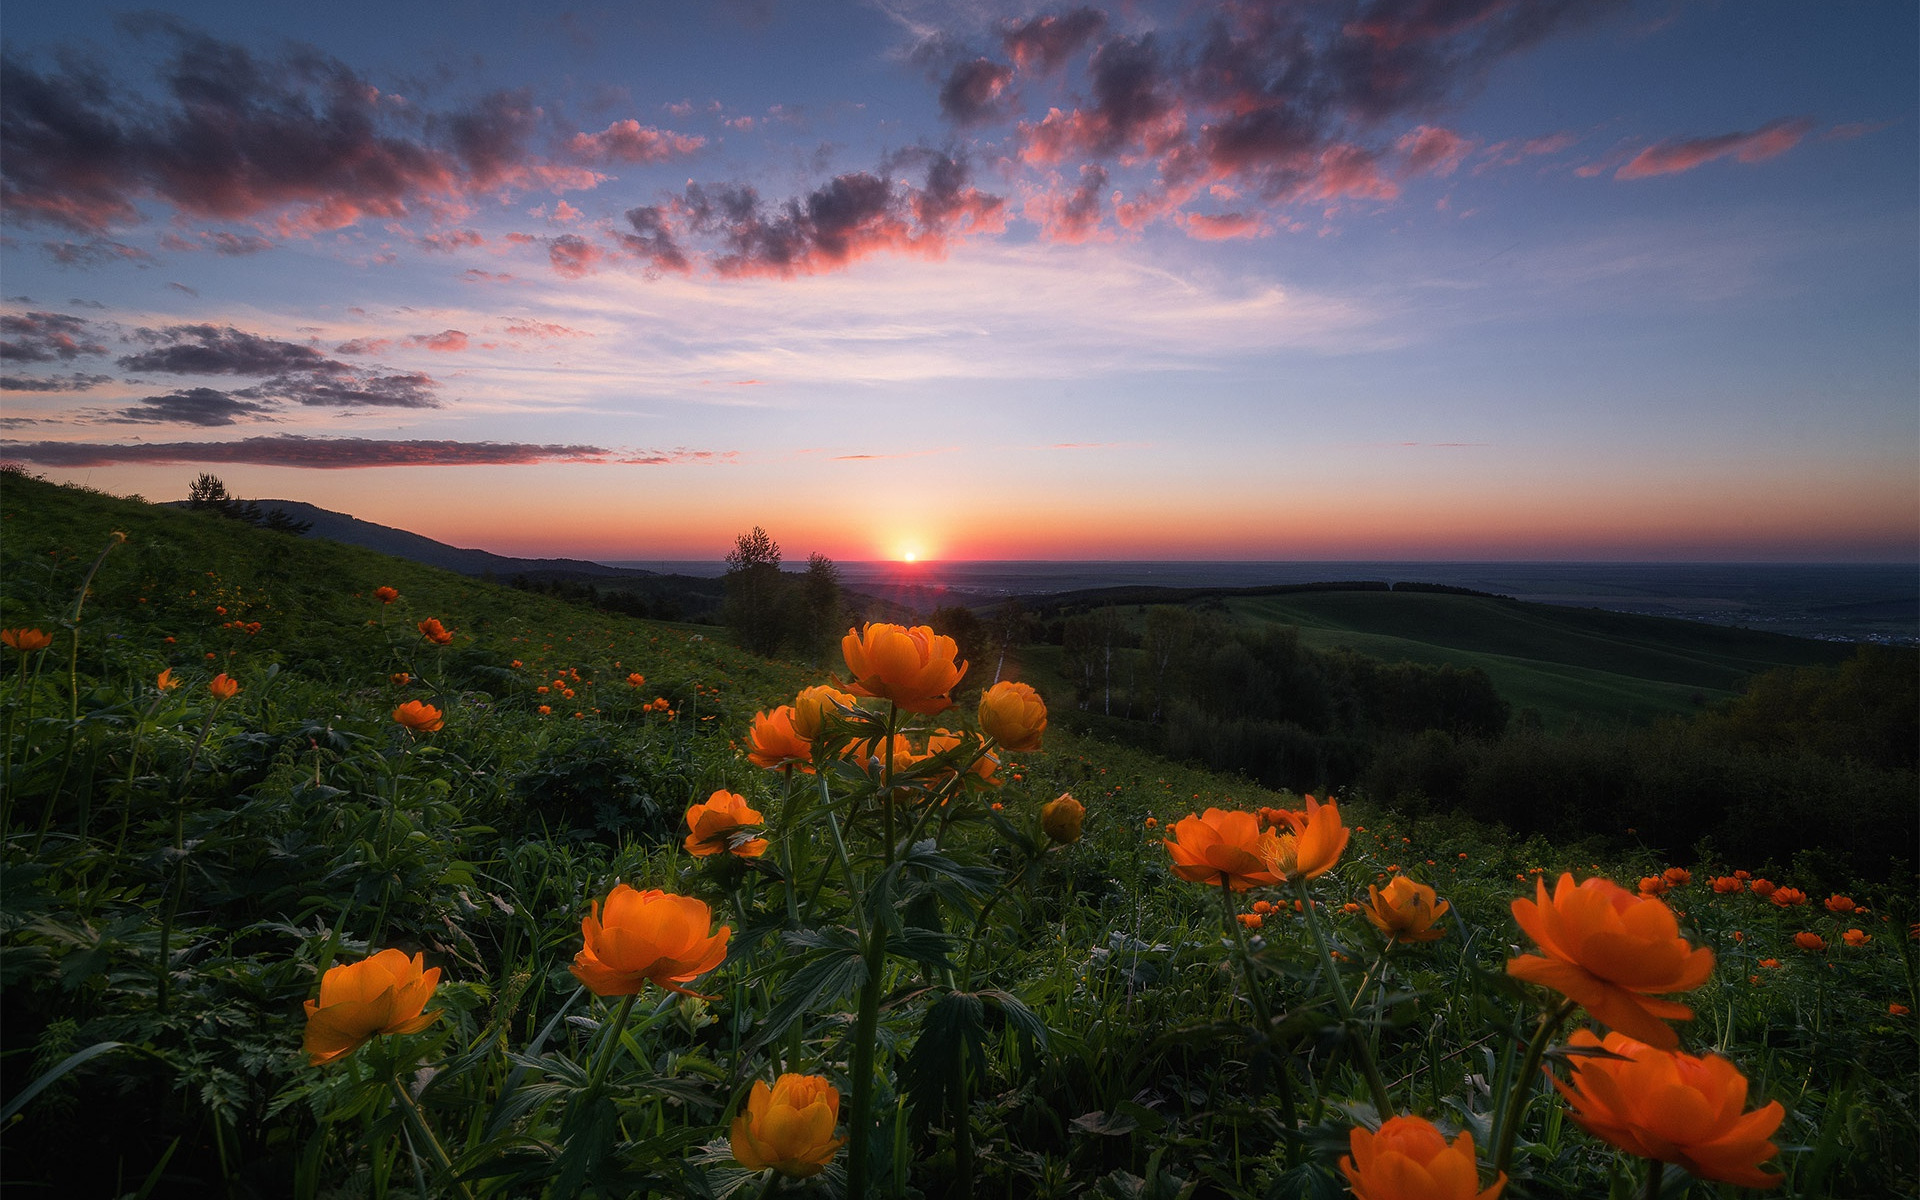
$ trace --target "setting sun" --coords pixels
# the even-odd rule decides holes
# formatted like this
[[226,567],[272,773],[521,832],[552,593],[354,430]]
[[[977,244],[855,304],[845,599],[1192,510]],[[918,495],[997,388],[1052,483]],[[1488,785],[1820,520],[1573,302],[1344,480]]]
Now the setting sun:
[[901,557],[903,562],[908,563],[912,563],[916,562],[919,556],[917,551],[909,549],[903,552]]

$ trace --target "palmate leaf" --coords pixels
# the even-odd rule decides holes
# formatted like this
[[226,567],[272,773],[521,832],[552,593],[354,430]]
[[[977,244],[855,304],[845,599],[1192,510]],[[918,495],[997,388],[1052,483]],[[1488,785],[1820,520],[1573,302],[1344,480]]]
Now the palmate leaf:
[[856,946],[834,943],[801,956],[800,964],[783,986],[788,995],[768,1016],[743,1049],[742,1058],[748,1058],[779,1037],[805,1013],[851,992],[865,984],[868,974],[864,957]]

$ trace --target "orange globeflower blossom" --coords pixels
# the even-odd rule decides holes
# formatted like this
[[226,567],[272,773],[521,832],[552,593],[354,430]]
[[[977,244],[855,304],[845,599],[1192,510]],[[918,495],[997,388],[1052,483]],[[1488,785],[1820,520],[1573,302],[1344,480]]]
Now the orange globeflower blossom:
[[1285,825],[1288,831],[1277,833],[1277,849],[1272,867],[1283,881],[1315,879],[1332,868],[1348,844],[1352,832],[1342,824],[1336,800],[1321,804],[1311,795],[1306,795],[1304,811],[1275,809],[1275,826]]
[[53,640],[50,634],[34,628],[21,627],[9,629],[0,630],[0,642],[24,655],[44,650],[50,646]]
[[392,715],[393,720],[414,733],[440,731],[444,725],[444,718],[440,709],[417,700],[408,700],[394,709]]
[[793,707],[781,706],[770,711],[757,713],[752,720],[749,736],[750,746],[748,761],[754,765],[769,769],[796,765],[811,774],[812,747],[809,740],[798,736],[793,727]]
[[417,627],[424,638],[429,642],[436,645],[450,645],[454,639],[452,633],[446,629],[439,619],[430,617],[418,623]]
[[209,692],[218,700],[224,701],[233,698],[241,689],[239,683],[223,672],[214,677],[208,684]]
[[1834,894],[1825,900],[1824,904],[1828,911],[1837,915],[1844,915],[1853,913],[1858,906],[1849,896]]
[[968,663],[955,661],[959,650],[954,640],[922,625],[909,629],[895,624],[871,623],[857,632],[851,629],[842,641],[843,654],[853,680],[848,689],[858,695],[889,699],[903,709],[927,716],[951,706],[950,692],[964,674]]
[[744,1109],[735,1116],[730,1129],[730,1148],[735,1160],[750,1171],[760,1171],[770,1167],[788,1177],[805,1178],[821,1173],[847,1139],[833,1137],[841,1099],[836,1088],[824,1077],[790,1073],[781,1075],[771,1087],[763,1080],[755,1080]]
[[1664,1021],[1692,1019],[1692,1010],[1683,1005],[1654,998],[1653,993],[1686,992],[1703,984],[1711,973],[1715,957],[1710,949],[1692,947],[1680,936],[1674,912],[1658,898],[1638,897],[1611,881],[1594,876],[1575,886],[1572,873],[1562,873],[1550,900],[1543,878],[1536,881],[1536,898],[1512,901],[1512,912],[1519,925],[1546,953],[1509,959],[1508,974],[1559,991],[1606,1025],[1666,1050],[1678,1045],[1678,1037]]
[[1773,891],[1769,898],[1774,905],[1784,908],[1805,905],[1808,901],[1805,893],[1799,889],[1790,887],[1782,887]]
[[382,586],[375,589],[374,596],[384,605],[389,605],[397,600],[400,594],[396,589],[390,586]]
[[1235,892],[1278,883],[1281,878],[1273,866],[1280,853],[1279,837],[1270,831],[1262,832],[1255,814],[1209,808],[1201,815],[1190,815],[1172,825],[1173,838],[1163,841],[1173,861],[1173,873],[1190,882],[1214,885],[1224,882]]
[[312,1065],[333,1061],[353,1051],[376,1034],[407,1034],[422,1031],[441,1014],[423,1011],[438,983],[441,968],[425,969],[422,953],[409,957],[400,950],[389,948],[357,963],[335,965],[321,979],[318,999],[303,1002],[307,1020],[303,1044]]
[[[928,736],[925,757],[951,752],[964,745],[971,751],[979,748],[983,745],[978,736],[969,732],[956,733],[945,729],[938,729]],[[1000,787],[1004,781],[995,777],[1000,760],[988,752],[976,758],[967,772],[994,787]],[[952,777],[956,773],[949,770],[937,773],[937,778],[944,780]],[[896,772],[901,768],[896,762]]]
[[762,823],[763,815],[749,806],[744,797],[724,790],[715,790],[707,801],[690,806],[685,817],[691,831],[684,844],[689,853],[702,857],[725,851],[741,857],[760,857],[769,844],[764,838],[740,839],[738,833],[743,827]]
[[1861,947],[1871,940],[1871,935],[1866,934],[1863,930],[1856,928],[1850,928],[1843,933],[1842,939],[1848,947],[1857,948]]
[[1907,1006],[1894,1002],[1890,1002],[1888,1006],[1888,1013],[1892,1016],[1904,1016],[1909,1014],[1910,1010]]
[[1758,965],[1764,968],[1773,969],[1782,969],[1783,963],[1778,958],[1768,958],[1759,961]]
[[1775,892],[1777,885],[1764,878],[1755,878],[1750,881],[1749,887],[1752,894],[1764,899],[1769,897]]
[[1507,1178],[1502,1173],[1486,1190],[1479,1187],[1478,1167],[1472,1133],[1464,1130],[1451,1145],[1431,1122],[1418,1116],[1400,1115],[1385,1120],[1376,1133],[1358,1125],[1350,1131],[1350,1155],[1341,1157],[1340,1166],[1357,1200],[1495,1200],[1503,1190]]
[[858,697],[828,685],[817,685],[802,690],[793,701],[791,719],[795,733],[809,741],[816,740],[820,735],[827,719],[837,713],[839,709],[851,709],[857,707]]
[[1758,1165],[1774,1155],[1778,1147],[1768,1139],[1784,1118],[1784,1109],[1778,1101],[1744,1114],[1749,1081],[1727,1060],[1717,1055],[1696,1056],[1652,1047],[1615,1031],[1602,1040],[1583,1028],[1572,1035],[1570,1046],[1581,1049],[1601,1049],[1620,1057],[1575,1056],[1570,1085],[1553,1082],[1570,1104],[1574,1121],[1590,1133],[1631,1154],[1678,1166],[1703,1179],[1759,1188],[1777,1186],[1785,1176],[1759,1170]]
[[1793,940],[1797,947],[1810,952],[1822,952],[1828,947],[1824,938],[1817,934],[1809,931],[1803,931],[1795,934]]
[[1670,889],[1670,885],[1663,876],[1656,875],[1641,878],[1638,885],[1638,893],[1644,897],[1658,897]]
[[642,892],[621,882],[582,922],[584,944],[569,970],[590,990],[601,997],[636,995],[650,982],[675,993],[695,995],[683,985],[718,966],[724,960],[731,929],[725,925],[709,935],[713,913],[704,901],[652,889]]
[[1235,914],[1237,922],[1247,929],[1258,929],[1264,924],[1264,914],[1254,913]]
[[1045,703],[1032,687],[1022,682],[1003,681],[995,684],[983,694],[978,707],[978,720],[982,732],[1008,750],[1018,752],[1032,751],[1040,748],[1043,733],[1048,723]]
[[1069,793],[1064,793],[1041,807],[1041,828],[1052,841],[1063,844],[1070,844],[1078,841],[1082,835],[1082,827],[1086,811],[1085,806]]
[[536,711],[541,715],[550,715],[551,711],[551,707],[547,705],[539,705]]
[[644,675],[637,672],[633,672],[626,677],[626,681],[630,687],[637,688],[643,686],[646,680]]
[[1714,877],[1711,883],[1712,889],[1717,894],[1730,894],[1744,891],[1746,887],[1745,882],[1736,877],[1730,876]]
[[156,686],[162,692],[171,691],[181,686],[181,681],[174,678],[170,667],[161,671],[156,680]]
[[1669,887],[1678,887],[1687,885],[1691,883],[1691,872],[1687,868],[1679,867],[1669,867],[1663,873],[1663,878]]
[[1448,901],[1437,899],[1435,889],[1402,876],[1396,876],[1384,891],[1376,885],[1370,885],[1371,904],[1362,910],[1370,922],[1391,939],[1404,942],[1437,940],[1443,933],[1432,926],[1451,909]]

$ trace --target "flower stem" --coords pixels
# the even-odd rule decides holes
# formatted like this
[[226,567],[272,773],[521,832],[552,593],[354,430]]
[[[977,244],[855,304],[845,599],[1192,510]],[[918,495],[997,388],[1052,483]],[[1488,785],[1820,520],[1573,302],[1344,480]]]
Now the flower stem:
[[1647,1177],[1644,1194],[1644,1200],[1658,1200],[1664,1172],[1664,1165],[1660,1160],[1649,1159]]
[[417,1104],[396,1075],[389,1082],[398,1104],[411,1125],[426,1143],[435,1162],[442,1172],[449,1186],[461,1197],[471,1200],[471,1193],[463,1181],[458,1179],[450,1158],[443,1146],[426,1122]]
[[[1308,894],[1305,879],[1296,879],[1294,883],[1301,905],[1304,918],[1320,954],[1338,1010],[1351,1036],[1354,1017],[1352,1006],[1339,975],[1330,947],[1320,926],[1315,906]],[[1380,1118],[1384,1120],[1394,1113],[1389,1093],[1367,1039],[1352,1036],[1351,1041],[1355,1048]]]
[[586,1094],[591,1097],[598,1093],[614,1058],[631,1011],[638,993],[630,993],[623,996],[610,1025],[606,1042],[589,1078]]
[[1578,1006],[1573,1000],[1567,1000],[1543,1016],[1537,1029],[1526,1050],[1519,1073],[1512,1082],[1512,1091],[1505,1115],[1493,1134],[1496,1148],[1494,1167],[1497,1174],[1505,1174],[1511,1162],[1518,1127],[1531,1091],[1534,1073],[1538,1068],[1553,1036]]
[[847,1196],[866,1197],[868,1161],[872,1130],[874,1094],[874,1060],[879,1004],[882,990],[888,929],[884,922],[876,922],[869,933],[866,961],[867,978],[862,988],[856,1022],[850,1070],[853,1093],[848,1126],[849,1148]]
[[1254,1010],[1258,1031],[1257,1046],[1260,1054],[1274,1058],[1283,1119],[1288,1131],[1288,1162],[1290,1167],[1296,1165],[1300,1142],[1292,1136],[1299,1125],[1287,1058],[1271,1052],[1272,1021],[1265,994],[1256,977],[1250,948],[1239,920],[1228,876],[1223,872],[1219,881],[1226,925],[1234,939],[1241,971],[1246,984],[1249,1000]]

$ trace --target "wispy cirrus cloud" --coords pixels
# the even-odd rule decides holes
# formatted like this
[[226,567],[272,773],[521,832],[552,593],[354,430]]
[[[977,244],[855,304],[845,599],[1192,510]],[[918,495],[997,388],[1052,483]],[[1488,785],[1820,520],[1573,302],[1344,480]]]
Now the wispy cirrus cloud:
[[1753,130],[1691,139],[1670,139],[1645,148],[1634,155],[1614,172],[1615,179],[1631,180],[1684,172],[1721,158],[1730,157],[1742,163],[1761,162],[1778,156],[1796,147],[1811,129],[1813,122],[1808,117],[1772,121]]
[[599,446],[433,440],[393,440],[358,438],[322,438],[288,434],[245,438],[232,441],[116,444],[45,441],[0,440],[0,455],[49,466],[88,467],[121,464],[223,463],[326,469],[416,466],[493,466],[561,462],[687,462],[682,451],[651,457],[618,457],[615,451]]

